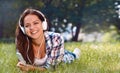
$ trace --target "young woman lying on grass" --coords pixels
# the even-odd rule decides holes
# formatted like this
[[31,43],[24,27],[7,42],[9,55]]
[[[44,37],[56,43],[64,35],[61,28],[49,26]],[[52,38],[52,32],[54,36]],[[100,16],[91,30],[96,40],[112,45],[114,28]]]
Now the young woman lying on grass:
[[[80,53],[80,49],[76,48],[73,52],[69,52],[69,51],[64,49],[64,40],[62,36],[58,33],[48,31],[48,27],[49,25],[47,20],[43,13],[39,11],[34,9],[28,8],[22,13],[19,19],[19,24],[17,25],[16,32],[16,46],[18,58],[19,60],[17,66],[23,71],[27,71],[25,72],[32,70],[32,71],[35,70],[44,71],[44,70],[53,68],[61,62],[70,63],[76,59],[79,58]],[[24,57],[23,58],[23,59],[20,58]]]

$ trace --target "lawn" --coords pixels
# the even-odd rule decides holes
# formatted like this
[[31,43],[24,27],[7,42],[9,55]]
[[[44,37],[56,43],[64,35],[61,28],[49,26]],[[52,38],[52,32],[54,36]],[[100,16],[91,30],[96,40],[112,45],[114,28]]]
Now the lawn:
[[[49,70],[44,72],[45,73],[120,73],[120,44],[119,42],[115,42],[111,43],[110,42],[104,43],[84,43],[76,42],[72,42],[70,43],[65,43],[65,48],[71,51],[73,51],[76,47],[80,48],[81,52],[81,54],[80,58],[76,60],[70,64],[65,64],[63,63],[57,67],[55,71],[53,71]],[[15,51],[16,51],[15,48],[15,44],[13,43],[0,43],[0,73],[23,73],[16,67],[17,61],[17,59]],[[40,73],[36,71],[35,71],[34,73]],[[34,72],[29,72],[32,73]],[[43,73],[42,71],[41,73]]]

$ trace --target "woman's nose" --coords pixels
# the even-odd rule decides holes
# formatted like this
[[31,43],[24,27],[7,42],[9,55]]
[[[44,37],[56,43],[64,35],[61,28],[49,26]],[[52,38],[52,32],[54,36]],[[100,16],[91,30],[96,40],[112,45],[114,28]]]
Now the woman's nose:
[[32,25],[31,24],[30,29],[33,29],[35,27]]

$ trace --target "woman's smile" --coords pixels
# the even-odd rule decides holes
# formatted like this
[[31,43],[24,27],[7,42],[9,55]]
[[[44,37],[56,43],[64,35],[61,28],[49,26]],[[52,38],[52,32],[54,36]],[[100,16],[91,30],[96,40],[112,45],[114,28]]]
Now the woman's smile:
[[30,31],[29,36],[34,39],[37,38],[39,38],[41,34],[42,33],[38,30],[34,30],[36,31]]
[[39,32],[37,31],[31,31],[32,36],[33,35]]

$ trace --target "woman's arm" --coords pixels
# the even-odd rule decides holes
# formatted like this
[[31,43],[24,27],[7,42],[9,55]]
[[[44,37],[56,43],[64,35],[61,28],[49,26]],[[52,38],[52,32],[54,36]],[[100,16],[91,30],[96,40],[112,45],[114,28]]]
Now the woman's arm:
[[51,65],[55,65],[59,63],[57,62],[61,62],[64,54],[64,40],[62,36],[58,33],[54,33],[50,36],[52,36],[51,39],[52,47],[49,58],[48,57],[47,63]]
[[17,66],[23,71],[32,71],[36,70],[41,71],[45,71],[46,69],[42,67],[37,67],[33,65],[28,64],[24,64],[20,62],[18,62]]
[[27,64],[27,68],[28,66],[29,70],[34,71],[34,70],[45,71],[46,69],[42,67],[38,67],[31,65]]

